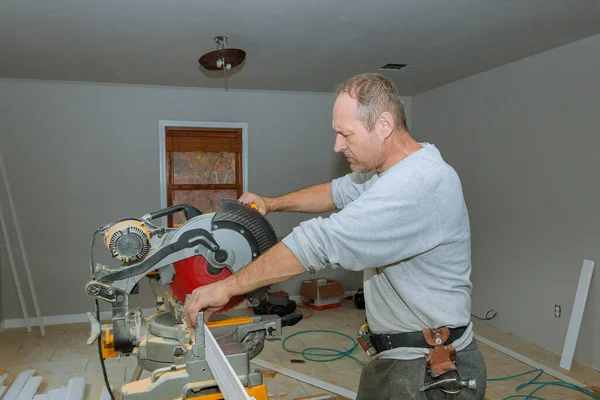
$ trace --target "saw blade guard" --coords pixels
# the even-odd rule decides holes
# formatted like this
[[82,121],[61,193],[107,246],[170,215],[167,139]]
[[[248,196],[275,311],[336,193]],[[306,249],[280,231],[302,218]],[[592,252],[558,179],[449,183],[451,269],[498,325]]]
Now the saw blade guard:
[[[210,261],[200,255],[174,262],[175,275],[171,284],[172,292],[181,303],[185,302],[186,295],[191,294],[194,289],[225,279],[272,247],[278,241],[274,229],[265,217],[257,209],[234,200],[223,199],[217,212],[212,215],[209,230],[221,248],[215,253]],[[206,225],[208,217],[190,221],[180,228],[182,232],[201,224]],[[223,311],[233,308],[245,300],[246,296],[236,296],[224,307],[219,311]],[[261,295],[267,288],[263,288],[247,296],[252,299]],[[177,234],[172,240],[177,240]]]

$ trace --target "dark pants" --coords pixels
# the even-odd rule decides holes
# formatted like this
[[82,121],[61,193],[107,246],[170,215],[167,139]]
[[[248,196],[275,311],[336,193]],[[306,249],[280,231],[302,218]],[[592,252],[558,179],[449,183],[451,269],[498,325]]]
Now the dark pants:
[[[425,358],[421,358],[413,360],[399,360],[375,359],[365,366],[361,375],[357,400],[401,400],[410,399],[429,400],[434,399],[446,400],[448,395],[438,389],[434,389],[421,393],[418,388],[434,380],[427,374]],[[464,349],[457,352],[455,364],[461,380],[476,379],[476,391],[464,389],[454,398],[461,400],[472,399],[484,399],[486,389],[487,373],[484,360],[474,340],[473,342]]]

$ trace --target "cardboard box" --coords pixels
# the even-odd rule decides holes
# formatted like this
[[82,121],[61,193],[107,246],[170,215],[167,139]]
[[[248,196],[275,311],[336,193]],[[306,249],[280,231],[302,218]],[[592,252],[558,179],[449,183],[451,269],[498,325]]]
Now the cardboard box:
[[319,310],[331,308],[340,307],[341,303],[341,299],[346,295],[342,284],[336,281],[324,278],[308,280],[302,281],[301,290],[301,295],[303,299],[303,304],[308,307]]

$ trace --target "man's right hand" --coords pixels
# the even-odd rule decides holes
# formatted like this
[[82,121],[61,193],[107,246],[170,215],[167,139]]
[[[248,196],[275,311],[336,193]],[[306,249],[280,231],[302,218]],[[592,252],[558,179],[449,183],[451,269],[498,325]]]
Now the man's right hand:
[[270,211],[267,200],[264,198],[257,195],[253,193],[245,192],[239,199],[240,202],[248,204],[256,204],[260,213],[266,216]]

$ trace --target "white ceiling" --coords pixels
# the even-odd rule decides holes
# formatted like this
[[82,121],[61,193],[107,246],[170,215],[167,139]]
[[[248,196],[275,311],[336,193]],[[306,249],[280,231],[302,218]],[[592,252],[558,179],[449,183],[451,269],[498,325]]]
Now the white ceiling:
[[205,76],[199,69],[198,58],[204,53],[215,49],[214,35],[229,35],[229,47],[243,48],[248,54],[246,63],[228,80],[230,89],[330,91],[344,78],[363,71],[376,71],[385,63],[407,63],[410,67],[398,72],[386,72],[398,85],[403,95],[411,95],[574,41],[600,33],[600,0],[594,0],[237,0],[1,0],[0,5],[0,77],[15,78],[224,88],[224,79]]

